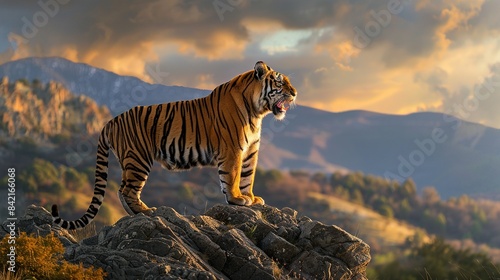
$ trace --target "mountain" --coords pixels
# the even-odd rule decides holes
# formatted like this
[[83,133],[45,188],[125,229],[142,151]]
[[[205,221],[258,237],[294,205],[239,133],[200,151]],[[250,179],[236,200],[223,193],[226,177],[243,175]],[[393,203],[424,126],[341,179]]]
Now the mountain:
[[[302,105],[288,111],[286,120],[276,121],[271,116],[264,118],[259,166],[263,168],[288,169],[303,169],[321,172],[356,170],[401,181],[411,177],[419,187],[433,185],[444,198],[465,194],[500,199],[500,130],[454,118],[448,115],[426,112],[404,115],[390,115],[364,111],[354,111],[335,113],[318,110]],[[76,94],[89,96],[101,105],[107,105],[113,116],[135,105],[144,105],[205,96],[209,91],[183,87],[148,84],[136,78],[122,76],[81,63],[74,63],[61,58],[28,58],[0,65],[0,76],[5,76],[12,80],[24,78],[30,80],[37,79],[43,82],[57,81]]]
[[63,58],[55,57],[48,58],[28,58],[6,63],[0,66],[0,77],[7,77],[11,80],[25,79],[29,81],[38,80],[43,83],[54,81],[62,84],[73,93],[77,95],[84,95],[92,98],[100,105],[106,105],[112,114],[116,115],[136,105],[148,105],[157,103],[181,100],[188,98],[190,99],[207,95],[211,91],[188,88],[177,86],[166,86],[158,84],[149,84],[135,77],[127,76],[121,76],[105,70],[96,68],[84,63],[75,63]]
[[[500,190],[500,130],[461,120],[440,113],[416,113],[403,116],[381,114],[363,111],[353,111],[338,113],[327,112],[301,106],[288,112],[290,119],[272,135],[272,141],[268,146],[264,145],[265,157],[261,162],[267,167],[278,166],[285,169],[297,169],[304,168],[321,171],[333,171],[338,166],[401,181],[411,177],[420,187],[435,186],[443,197],[458,196],[463,194],[476,195],[484,195],[490,198],[499,198]],[[265,120],[268,130],[273,126],[272,120]],[[276,157],[269,156],[270,150]]]
[[10,82],[6,76],[0,82],[0,120],[0,135],[7,138],[16,139],[23,137],[28,137],[34,140],[47,140],[51,137],[71,136],[73,134],[93,134],[99,132],[102,128],[103,124],[112,118],[106,106],[98,106],[94,100],[84,95],[76,96],[60,84],[52,81],[45,84],[39,83],[29,84],[21,80]]

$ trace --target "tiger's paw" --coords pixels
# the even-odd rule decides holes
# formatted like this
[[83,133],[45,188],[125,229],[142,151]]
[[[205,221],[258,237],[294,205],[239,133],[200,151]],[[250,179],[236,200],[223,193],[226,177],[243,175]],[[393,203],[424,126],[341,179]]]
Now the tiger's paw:
[[251,205],[264,205],[265,203],[264,199],[263,198],[258,196],[254,196],[253,204]]
[[156,207],[152,207],[144,210],[141,210],[141,214],[142,213],[147,216],[152,216],[152,215],[157,209]]
[[251,197],[246,195],[241,195],[241,196],[229,198],[228,196],[227,198],[227,202],[230,204],[238,205],[243,206],[249,206],[253,204],[253,201]]

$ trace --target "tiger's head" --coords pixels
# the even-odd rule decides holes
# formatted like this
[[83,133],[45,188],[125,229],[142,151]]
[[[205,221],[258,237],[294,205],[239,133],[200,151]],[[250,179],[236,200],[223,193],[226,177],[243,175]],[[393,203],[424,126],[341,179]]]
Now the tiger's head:
[[263,62],[259,61],[255,64],[254,71],[254,76],[261,84],[260,94],[258,97],[257,103],[258,111],[265,114],[272,112],[277,120],[282,120],[285,116],[287,111],[292,103],[293,105],[297,94],[296,90],[289,81],[288,77],[272,69]]

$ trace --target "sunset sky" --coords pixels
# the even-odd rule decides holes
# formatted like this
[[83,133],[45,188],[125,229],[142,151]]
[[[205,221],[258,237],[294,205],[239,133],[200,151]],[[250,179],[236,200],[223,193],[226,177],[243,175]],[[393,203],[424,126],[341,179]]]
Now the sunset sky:
[[2,1],[0,12],[0,63],[31,56],[61,56],[76,62],[82,62],[124,75],[133,75],[150,82],[210,89],[253,67],[256,61],[263,60],[276,70],[288,75],[299,92],[297,103],[336,112],[358,109],[394,114],[404,114],[422,111],[433,111],[449,113],[466,120],[500,128],[500,0],[361,0],[308,1],[298,0],[263,1],[253,0],[165,1],[85,1],[51,0],[23,1]]

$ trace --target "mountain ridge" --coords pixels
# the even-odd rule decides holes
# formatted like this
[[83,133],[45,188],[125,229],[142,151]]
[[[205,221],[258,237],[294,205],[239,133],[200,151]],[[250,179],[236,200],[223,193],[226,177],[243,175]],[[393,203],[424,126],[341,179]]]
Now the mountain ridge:
[[169,102],[189,98],[201,97],[206,95],[211,91],[194,89],[178,86],[167,86],[159,84],[151,84],[143,81],[137,77],[129,76],[122,76],[107,70],[99,68],[83,63],[76,63],[66,59],[58,57],[31,57],[9,62],[0,65],[0,76],[6,76],[13,80],[26,79],[30,81],[36,79],[44,83],[52,81],[58,82],[62,84],[72,92],[77,95],[85,95],[90,97],[96,101],[99,105],[106,105],[114,116],[136,105],[147,105],[164,102]]
[[[500,196],[500,183],[496,176],[500,173],[500,130],[435,112],[418,112],[406,115],[383,114],[361,110],[355,110],[343,112],[330,112],[300,105],[288,111],[286,120],[278,121],[271,117],[266,117],[263,121],[261,152],[259,158],[259,166],[268,169],[280,169],[287,170],[302,169],[329,173],[334,172],[359,171],[401,181],[412,177],[419,187],[431,185],[436,187],[443,197],[458,196],[465,194],[473,195]],[[86,95],[108,107],[113,115],[137,105],[145,105],[194,98],[204,96],[210,91],[163,85],[152,85],[130,76],[124,77],[84,64],[77,64],[61,58],[32,58],[0,65],[0,76],[8,76],[11,80],[17,78],[36,79],[63,80],[63,84],[76,93]],[[55,60],[57,65],[65,64],[64,69],[56,67],[45,73],[41,69],[49,69]],[[443,138],[440,144],[432,136],[437,133]]]

